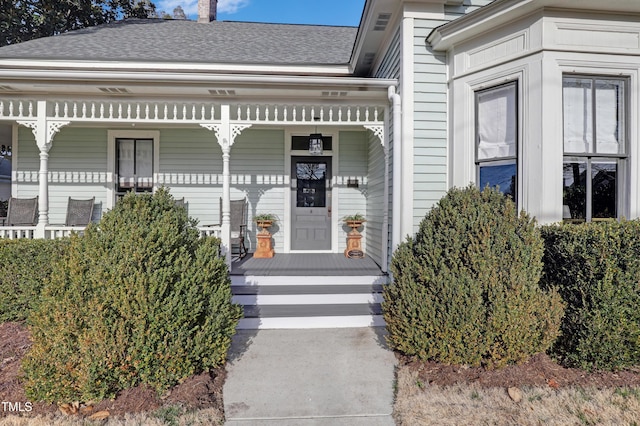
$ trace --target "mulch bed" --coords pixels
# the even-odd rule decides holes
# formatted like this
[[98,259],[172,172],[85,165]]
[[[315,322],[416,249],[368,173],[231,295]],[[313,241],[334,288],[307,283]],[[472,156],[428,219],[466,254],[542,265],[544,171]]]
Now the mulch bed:
[[434,362],[423,362],[407,357],[400,356],[400,363],[417,372],[420,380],[425,383],[442,386],[450,386],[464,384],[476,384],[483,388],[500,387],[534,387],[549,386],[556,389],[566,387],[592,387],[600,389],[622,387],[640,387],[640,371],[596,372],[588,372],[583,370],[563,367],[546,354],[537,354],[524,364],[508,366],[501,369],[488,370],[482,367],[473,367],[454,365],[445,365]]
[[[91,410],[86,410],[86,417],[96,412],[104,410],[109,411],[111,416],[122,416],[127,413],[135,413],[153,411],[164,406],[179,405],[188,409],[216,408],[223,413],[222,389],[226,375],[224,367],[211,372],[193,376],[171,389],[169,393],[160,398],[154,390],[145,386],[140,386],[120,392],[114,400],[105,400],[95,404]],[[0,401],[25,404],[29,400],[19,379],[20,363],[22,358],[28,350],[31,344],[29,331],[23,323],[8,322],[0,324]],[[33,403],[33,410],[20,414],[32,416],[44,415],[58,412],[58,406],[54,404]],[[0,405],[0,417],[15,413],[5,412]]]

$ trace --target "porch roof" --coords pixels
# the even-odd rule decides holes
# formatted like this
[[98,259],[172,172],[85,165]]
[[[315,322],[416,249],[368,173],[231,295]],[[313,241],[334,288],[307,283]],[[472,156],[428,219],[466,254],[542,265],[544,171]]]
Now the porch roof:
[[355,27],[279,24],[219,21],[204,24],[189,20],[130,19],[21,43],[0,48],[0,58],[15,59],[75,61],[113,61],[179,63],[292,64],[319,65],[332,65],[347,64],[350,59],[357,31]]

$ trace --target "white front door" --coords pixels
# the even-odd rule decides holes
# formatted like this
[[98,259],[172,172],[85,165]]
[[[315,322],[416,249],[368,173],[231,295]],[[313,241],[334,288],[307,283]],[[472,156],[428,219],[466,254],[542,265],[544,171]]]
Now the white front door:
[[292,219],[291,246],[292,250],[331,250],[331,157],[315,156],[291,156],[291,215]]

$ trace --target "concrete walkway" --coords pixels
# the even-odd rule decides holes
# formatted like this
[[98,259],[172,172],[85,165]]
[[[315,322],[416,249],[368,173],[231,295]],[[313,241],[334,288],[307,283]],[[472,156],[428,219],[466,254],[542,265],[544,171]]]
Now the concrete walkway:
[[365,328],[284,330],[241,330],[234,338],[227,368],[228,374],[223,391],[227,425],[233,426],[290,425],[365,425],[378,426],[395,425],[392,416],[394,370],[396,363],[393,353],[384,345],[383,328]]

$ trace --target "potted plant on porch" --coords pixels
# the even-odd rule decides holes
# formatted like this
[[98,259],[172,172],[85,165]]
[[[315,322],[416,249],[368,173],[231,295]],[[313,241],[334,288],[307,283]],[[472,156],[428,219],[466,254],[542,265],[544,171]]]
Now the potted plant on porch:
[[257,245],[256,250],[253,255],[254,258],[272,258],[274,254],[271,237],[271,234],[268,229],[277,221],[277,216],[271,213],[261,213],[254,216],[253,220],[260,229],[261,227],[261,231],[257,233]]
[[345,256],[349,258],[364,258],[364,253],[362,249],[361,241],[362,235],[357,231],[367,219],[361,213],[355,213],[355,214],[344,216],[343,221],[352,229],[347,235],[347,247],[344,252]]

